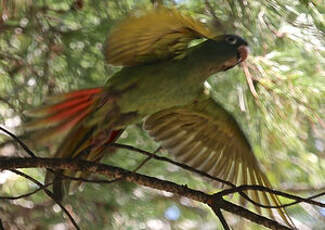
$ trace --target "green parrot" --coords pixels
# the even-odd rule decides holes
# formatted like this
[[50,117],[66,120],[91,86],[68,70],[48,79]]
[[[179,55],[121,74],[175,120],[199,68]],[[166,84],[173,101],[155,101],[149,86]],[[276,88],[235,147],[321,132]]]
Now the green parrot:
[[[107,63],[125,67],[112,76],[103,87],[80,90],[59,95],[49,98],[46,105],[28,112],[34,119],[24,126],[29,129],[41,130],[41,135],[36,136],[39,142],[47,142],[55,140],[62,140],[54,156],[60,158],[80,158],[92,161],[99,161],[103,156],[106,145],[116,141],[127,126],[144,121],[144,129],[170,153],[179,161],[209,174],[231,182],[236,185],[249,184],[270,187],[270,184],[260,166],[246,137],[233,117],[204,92],[204,83],[209,76],[221,71],[225,71],[244,61],[248,56],[247,42],[237,35],[218,35],[201,22],[174,9],[159,7],[130,15],[116,26],[108,36],[104,50]],[[254,191],[247,193],[251,199],[265,205],[280,205],[278,198],[268,193]],[[283,209],[276,209],[276,213],[289,225],[288,217]],[[189,47],[191,41],[202,38],[206,40],[197,45]],[[75,172],[63,171],[67,175],[76,175]],[[54,192],[60,190],[60,182],[57,187]]]

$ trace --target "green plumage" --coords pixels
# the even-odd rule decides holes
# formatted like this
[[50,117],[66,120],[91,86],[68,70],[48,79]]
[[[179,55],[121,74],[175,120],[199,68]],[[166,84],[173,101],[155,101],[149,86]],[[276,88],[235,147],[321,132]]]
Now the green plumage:
[[[209,76],[218,72],[228,70],[247,58],[246,42],[240,37],[233,35],[216,35],[208,30],[205,25],[177,11],[164,8],[159,8],[137,16],[130,16],[110,33],[104,52],[108,63],[127,66],[110,78],[106,85],[100,88],[82,90],[57,96],[45,107],[35,110],[34,114],[38,119],[25,126],[31,128],[50,127],[41,133],[50,141],[66,134],[55,154],[56,157],[67,158],[81,158],[92,161],[100,160],[107,144],[114,142],[128,125],[136,123],[146,118],[144,127],[149,133],[154,138],[180,161],[212,175],[228,180],[236,185],[247,184],[271,186],[260,167],[245,136],[232,116],[212,100],[203,95],[204,88],[203,84]],[[280,203],[275,196],[259,192],[251,192],[250,197],[255,201],[267,205]],[[190,41],[199,37],[208,38],[203,43],[187,49]],[[60,198],[62,187],[60,181],[56,177],[54,189]],[[289,222],[284,211],[280,208],[278,212],[284,221]],[[76,175],[75,172],[65,171],[65,175]]]

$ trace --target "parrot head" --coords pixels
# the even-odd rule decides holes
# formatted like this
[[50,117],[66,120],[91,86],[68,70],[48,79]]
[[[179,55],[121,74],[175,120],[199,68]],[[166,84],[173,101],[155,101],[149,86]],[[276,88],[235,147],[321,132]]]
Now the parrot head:
[[244,39],[239,36],[235,35],[231,35],[227,34],[228,35],[223,35],[217,40],[224,42],[226,46],[231,46],[229,47],[235,48],[237,53],[236,58],[231,59],[223,64],[222,70],[224,71],[228,70],[232,68],[238,64],[246,60],[247,57],[249,52],[248,45],[248,44]]
[[203,61],[203,63],[207,63],[204,68],[208,70],[208,76],[221,71],[226,71],[234,67],[240,63],[246,60],[249,52],[248,47],[248,43],[242,38],[236,35],[225,34],[227,35],[222,35],[211,38],[200,44],[195,47],[196,52],[195,54],[198,58],[198,59]]

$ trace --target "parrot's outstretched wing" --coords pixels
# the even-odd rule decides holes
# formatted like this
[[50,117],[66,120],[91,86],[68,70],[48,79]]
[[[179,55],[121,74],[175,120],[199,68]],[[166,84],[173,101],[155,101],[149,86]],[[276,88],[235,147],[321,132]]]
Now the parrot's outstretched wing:
[[212,38],[216,36],[206,25],[188,15],[184,15],[175,9],[171,9],[163,7],[159,7],[150,10],[131,15],[125,19],[112,30],[106,42],[104,50],[107,62],[114,65],[132,66],[145,63],[151,63],[156,61],[182,57],[191,40],[201,38]]
[[[259,185],[271,188],[269,181],[261,169],[257,160],[247,139],[237,123],[229,113],[216,103],[213,99],[209,98],[194,103],[190,105],[180,107],[176,107],[164,110],[152,115],[145,120],[144,127],[155,140],[161,143],[161,146],[175,156],[177,160],[211,175],[231,182],[236,185]],[[251,190],[246,194],[255,201],[264,205],[280,205],[280,202],[276,196],[268,193],[260,192]],[[290,220],[284,209],[277,209],[277,212],[288,225],[292,225]],[[268,209],[270,217],[274,217],[272,211]],[[261,212],[260,208],[256,207],[257,211]]]

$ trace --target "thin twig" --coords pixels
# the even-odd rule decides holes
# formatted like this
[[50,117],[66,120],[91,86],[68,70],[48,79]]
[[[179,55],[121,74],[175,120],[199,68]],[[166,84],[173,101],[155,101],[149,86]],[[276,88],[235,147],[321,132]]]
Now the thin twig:
[[[52,198],[55,203],[59,205],[66,214],[76,229],[78,230],[80,229],[78,225],[72,216],[68,211],[62,204],[62,203],[55,199],[55,196],[50,190],[46,189],[43,188],[44,192],[51,198]],[[19,139],[18,137],[9,131],[5,129],[0,126],[0,130],[6,133],[7,134],[20,144],[23,149],[33,158],[36,158],[36,154],[33,153],[24,142]],[[31,177],[19,171],[15,170],[11,170],[11,171],[28,179],[32,181],[36,184],[40,186],[40,187],[44,186],[43,184]]]
[[[281,94],[279,93],[275,93],[281,97],[288,99],[292,99],[296,101],[297,103],[302,105],[309,109],[316,118],[321,126],[323,127],[321,128],[325,128],[325,122],[317,113],[314,108],[307,103],[302,101],[298,98],[292,95],[285,93]],[[255,80],[259,82],[258,83],[273,94],[274,91],[273,88],[272,88],[268,86],[257,78],[254,78],[254,77],[250,75],[249,70],[248,73],[250,76],[250,78]],[[253,68],[261,74],[263,75],[255,65],[252,65],[246,64]],[[248,81],[247,77],[244,66],[243,68],[246,76],[247,81]],[[244,63],[241,63],[242,67]],[[255,88],[254,89],[255,91]]]
[[[63,211],[68,217],[75,228],[75,229],[80,230],[79,226],[78,225],[68,210],[64,207],[62,203],[56,200],[54,195],[50,190],[46,189],[43,188],[43,190],[50,198],[54,200],[56,204],[58,204]],[[9,169],[10,171],[27,179],[38,185],[39,187],[43,187],[44,185],[35,179],[24,173],[15,169]]]
[[247,82],[248,85],[251,93],[254,97],[255,98],[257,99],[258,97],[258,95],[256,91],[255,87],[253,83],[253,78],[250,72],[249,71],[248,67],[246,63],[247,62],[243,62],[239,65],[241,65],[244,71],[244,72]]
[[247,190],[255,190],[268,192],[277,195],[285,197],[290,199],[297,200],[294,202],[282,205],[272,206],[264,205],[257,203],[253,201],[252,202],[257,205],[264,208],[281,208],[294,205],[295,204],[302,202],[308,203],[314,205],[316,205],[320,207],[325,207],[325,203],[323,203],[312,200],[313,199],[320,197],[325,195],[325,192],[320,193],[309,197],[308,198],[304,198],[294,195],[279,191],[268,188],[263,186],[255,185],[242,185],[235,188],[226,189],[216,194],[223,196],[231,194],[238,192],[241,192]]
[[27,153],[32,157],[36,157],[36,155],[29,149],[27,145],[23,142],[15,135],[9,131],[0,126],[0,130],[4,132],[14,139],[14,140],[18,142],[26,152]]
[[43,185],[38,188],[35,190],[31,192],[27,193],[17,196],[0,196],[0,199],[9,200],[14,200],[18,199],[25,198],[34,194],[46,188],[52,184],[53,183],[49,183],[44,185]]
[[[134,172],[136,172],[141,168],[151,159],[152,159],[152,156],[146,156],[148,157],[144,159],[133,171]],[[161,150],[161,147],[158,147],[153,153],[153,155],[157,155],[155,154]]]
[[134,172],[136,172],[144,166],[152,157],[149,156],[145,158],[133,171]]
[[220,209],[215,209],[214,211],[215,213],[218,217],[224,229],[225,230],[230,230],[230,228],[227,223]]
[[172,160],[166,157],[162,157],[151,153],[147,151],[140,149],[134,147],[129,145],[116,143],[111,143],[110,146],[114,146],[115,147],[129,150],[143,154],[151,157],[154,159],[171,163],[189,171],[194,172],[198,174],[203,176],[221,183],[232,187],[236,187],[235,185],[230,182],[210,175],[202,171],[196,169],[185,164],[180,163]]

